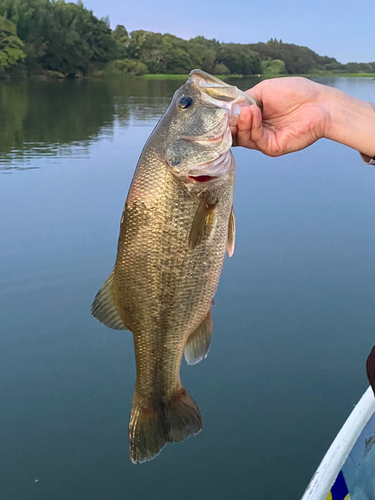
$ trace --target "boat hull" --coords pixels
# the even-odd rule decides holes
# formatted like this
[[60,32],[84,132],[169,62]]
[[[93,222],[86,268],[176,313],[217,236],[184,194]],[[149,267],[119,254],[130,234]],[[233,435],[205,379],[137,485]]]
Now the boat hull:
[[366,500],[375,499],[375,400],[373,390],[369,387],[350,415],[330,447],[314,475],[301,500]]

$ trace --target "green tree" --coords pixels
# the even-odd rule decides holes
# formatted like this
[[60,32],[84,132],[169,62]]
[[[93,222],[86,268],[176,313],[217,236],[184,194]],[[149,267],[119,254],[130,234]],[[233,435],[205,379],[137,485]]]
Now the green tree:
[[249,44],[248,47],[253,50],[259,53],[261,60],[264,61],[268,59],[277,59],[284,62],[287,73],[292,74],[305,73],[309,73],[323,68],[321,57],[310,49],[309,48],[291,44],[286,44],[275,39],[271,39],[266,43]]
[[0,77],[5,75],[6,71],[24,60],[26,56],[23,49],[24,45],[22,41],[18,38],[15,24],[1,16],[0,17]]
[[107,66],[109,74],[110,73],[116,74],[131,73],[135,75],[140,76],[148,73],[148,69],[146,65],[142,62],[138,60],[130,59],[124,59],[120,60],[116,60],[111,63]]
[[230,72],[226,65],[222,63],[219,63],[215,65],[214,70],[214,74],[219,75],[229,75],[230,73]]
[[374,73],[375,71],[375,62],[366,63],[362,63],[350,62],[344,66],[346,71],[350,73]]
[[112,33],[112,37],[116,40],[120,40],[124,38],[128,39],[129,37],[129,35],[126,29],[123,25],[117,25],[115,29]]
[[27,66],[32,67],[37,63],[37,59],[43,55],[47,46],[46,33],[46,29],[51,21],[51,15],[52,3],[48,0],[0,0],[0,15],[3,15],[16,24],[17,28],[17,33],[19,37],[25,44],[24,48],[26,55],[26,62]]
[[214,39],[212,40],[205,39],[204,37],[199,36],[189,40],[187,44],[187,49],[192,59],[193,67],[199,68],[209,73],[214,73],[217,60],[217,50],[220,45],[220,43]]
[[226,65],[232,74],[248,75],[261,73],[262,69],[261,64],[261,60],[258,53],[252,50],[246,45],[230,43],[231,44],[226,44],[222,43],[218,50],[217,61]]
[[116,45],[115,54],[115,60],[122,60],[128,57],[129,35],[126,29],[123,25],[117,25],[114,31],[112,31],[111,35],[114,40]]
[[346,66],[340,63],[335,60],[335,62],[332,62],[324,64],[324,70],[327,71],[345,71],[346,67]]
[[194,68],[194,63],[188,49],[188,42],[182,39],[169,34],[165,34],[145,32],[132,32],[129,47],[132,47],[131,54],[147,65],[150,73],[186,73]]
[[18,35],[25,45],[25,51],[27,55],[26,64],[32,68],[39,65],[44,69],[58,71],[68,76],[80,72],[84,73],[90,64],[101,64],[113,59],[115,55],[116,42],[111,36],[111,32],[106,19],[102,20],[97,19],[92,12],[85,8],[81,2],[77,4],[67,3],[63,0],[0,0],[0,15],[4,15],[16,23]]
[[109,62],[115,54],[115,44],[110,31],[105,21],[97,19],[92,12],[84,8],[82,4],[65,3],[61,0],[53,4],[52,19],[46,30],[48,42],[45,53],[40,59],[44,68],[59,71],[68,76],[80,72],[84,73],[90,64]]
[[[94,72],[108,62],[119,61],[117,70],[143,73],[147,67],[150,73],[187,73],[194,68],[200,68],[210,73],[226,73],[247,75],[263,73],[274,75],[286,72],[290,74],[332,71],[364,72],[371,73],[375,72],[375,63],[350,63],[343,65],[334,58],[319,55],[307,47],[283,43],[281,39],[272,38],[266,43],[249,44],[221,43],[214,39],[210,40],[200,36],[187,40],[168,34],[155,33],[143,30],[134,31],[129,34],[123,25],[119,25],[111,32],[108,17],[100,19],[94,16],[93,12],[85,8],[81,0],[76,3],[71,3],[64,0],[0,0],[0,75],[19,65],[24,60],[27,67],[33,72],[48,70],[62,73],[67,76]],[[134,61],[127,63],[123,60]]]
[[278,59],[274,59],[274,60],[269,59],[267,60],[262,62],[262,73],[266,74],[267,75],[272,75],[274,76],[286,73],[285,63],[282,61]]
[[149,35],[154,35],[154,33],[142,30],[138,30],[130,33],[130,37],[128,45],[128,57],[132,59],[139,59],[141,50],[146,40]]

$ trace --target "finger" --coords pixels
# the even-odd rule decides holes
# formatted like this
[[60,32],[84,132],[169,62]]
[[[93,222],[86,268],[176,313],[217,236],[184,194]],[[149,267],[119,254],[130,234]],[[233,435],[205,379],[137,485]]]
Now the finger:
[[252,118],[251,107],[243,107],[238,118],[237,133],[237,143],[241,146],[249,148],[250,140],[251,139],[250,135],[250,131],[252,122]]
[[253,106],[251,112],[252,112],[252,116],[250,132],[250,139],[256,144],[261,148],[261,144],[264,134],[263,126],[262,121],[262,114],[260,110],[257,106]]

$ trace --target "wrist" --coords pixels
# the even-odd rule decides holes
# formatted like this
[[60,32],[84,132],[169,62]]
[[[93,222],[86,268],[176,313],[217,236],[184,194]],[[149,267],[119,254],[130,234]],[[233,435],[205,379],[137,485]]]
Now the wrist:
[[350,147],[358,151],[371,158],[375,155],[375,111],[372,105],[368,102],[360,100],[336,89],[330,88],[326,91],[325,102],[326,107],[329,117],[327,121],[327,126],[324,133],[324,137],[335,141]]

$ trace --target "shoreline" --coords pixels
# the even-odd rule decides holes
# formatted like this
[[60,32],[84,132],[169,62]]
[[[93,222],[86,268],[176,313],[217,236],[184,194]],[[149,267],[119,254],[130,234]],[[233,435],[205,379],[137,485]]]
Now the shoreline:
[[[297,74],[281,74],[275,75],[265,74],[243,75],[234,74],[232,75],[213,75],[216,77],[224,80],[230,78],[260,78],[267,79],[271,78],[294,77],[303,77],[307,78],[314,77],[340,77],[371,78],[375,78],[375,73],[330,73],[325,73]],[[148,74],[138,77],[140,78],[150,80],[184,80],[188,78],[189,74]]]
[[[98,80],[117,78],[134,78],[146,80],[160,81],[171,80],[177,80],[186,81],[189,75],[187,74],[149,74],[138,76],[131,73],[123,73],[118,75],[94,74],[82,76],[78,78],[66,78],[59,74],[58,75],[54,74],[49,75],[45,74],[41,75],[26,75],[10,77],[0,79],[0,84],[23,80],[32,80],[44,82],[60,82],[69,80],[74,81],[80,81],[89,79]],[[233,75],[213,75],[221,80],[234,79],[232,78],[240,79],[246,78],[265,79],[291,77],[303,77],[307,78],[326,77],[362,78],[370,78],[375,79],[375,73],[315,73],[313,74],[289,74],[269,75],[265,74],[247,75],[231,74]]]

